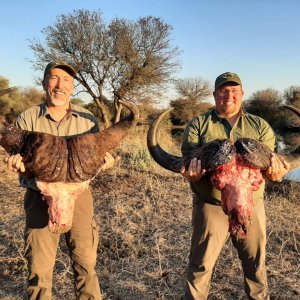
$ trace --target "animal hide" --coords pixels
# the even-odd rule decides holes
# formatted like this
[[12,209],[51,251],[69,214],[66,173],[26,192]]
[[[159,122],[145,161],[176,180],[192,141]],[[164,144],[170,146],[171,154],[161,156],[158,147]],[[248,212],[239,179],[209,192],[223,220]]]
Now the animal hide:
[[33,132],[19,129],[12,125],[2,124],[0,131],[0,145],[6,150],[9,155],[20,154],[25,167],[25,171],[22,175],[28,178],[34,177],[44,199],[47,203],[49,207],[49,229],[53,232],[67,232],[71,227],[75,200],[77,199],[78,195],[88,188],[90,181],[97,175],[104,163],[104,157],[106,153],[114,150],[128,133],[130,129],[134,127],[138,119],[139,112],[136,107],[125,101],[119,101],[131,111],[131,115],[118,123],[107,129],[98,133],[92,134],[86,134],[70,138],[61,137],[39,132]]
[[[157,135],[157,129],[159,124],[162,119],[172,108],[159,115],[149,128],[147,139],[147,144],[150,154],[157,163],[166,169],[180,174],[182,166],[188,167],[192,158],[196,158],[201,160],[201,168],[207,170],[210,175],[210,179],[215,188],[221,191],[221,205],[224,211],[229,216],[229,233],[243,239],[248,234],[251,223],[251,217],[253,206],[252,192],[258,190],[264,180],[262,176],[262,171],[267,169],[270,165],[271,161],[272,151],[266,146],[258,141],[248,138],[240,138],[234,143],[229,140],[216,140],[208,143],[190,152],[187,156],[181,157],[169,154],[161,148],[158,142]],[[297,159],[293,167],[299,166],[299,160]],[[300,111],[296,109],[297,114],[300,116]],[[277,155],[280,159],[283,157]]]

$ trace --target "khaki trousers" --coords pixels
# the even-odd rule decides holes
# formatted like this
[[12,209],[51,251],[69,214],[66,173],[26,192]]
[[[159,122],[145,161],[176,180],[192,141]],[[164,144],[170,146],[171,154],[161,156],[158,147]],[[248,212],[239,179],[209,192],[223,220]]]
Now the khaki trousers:
[[[188,268],[187,271],[187,284],[185,292],[185,299],[193,299],[198,300],[207,299],[209,291],[213,269],[224,244],[229,236],[228,229],[228,217],[223,211],[221,206],[202,202],[194,197],[192,222],[193,226],[193,230]],[[254,207],[252,217],[252,225],[247,237],[244,239],[239,239],[231,237],[234,247],[237,249],[239,257],[241,261],[244,274],[245,291],[249,299],[269,299],[265,267],[266,241],[266,225],[264,205],[262,201]]]
[[[25,256],[28,262],[28,272],[29,270],[27,293],[27,299],[31,300],[36,299],[46,300],[51,299],[52,280],[56,254],[60,238],[60,234],[51,232],[48,228],[48,207],[46,203],[39,192],[28,189],[24,198],[24,205],[26,216],[26,224],[24,237],[25,241]],[[95,269],[96,261],[97,249],[99,237],[98,229],[93,218],[93,200],[90,191],[84,191],[78,198],[75,203],[73,222],[71,230],[64,234],[66,242],[68,247],[74,273],[74,283],[76,299],[84,300],[89,299],[93,299],[97,300],[101,299],[100,288]]]

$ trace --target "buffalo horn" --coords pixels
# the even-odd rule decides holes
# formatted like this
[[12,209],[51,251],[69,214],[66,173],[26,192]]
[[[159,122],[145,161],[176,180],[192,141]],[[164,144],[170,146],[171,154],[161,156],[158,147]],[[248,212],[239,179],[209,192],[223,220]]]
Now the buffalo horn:
[[300,117],[300,109],[294,106],[290,105],[284,105],[284,107],[292,111]]
[[63,181],[64,182],[82,182],[93,178],[99,171],[104,162],[105,153],[115,149],[129,131],[136,123],[139,115],[138,110],[134,105],[124,101],[119,101],[132,112],[130,115],[106,130],[95,133],[85,134],[69,138],[36,132],[31,132],[17,128],[12,125],[4,126],[0,131],[0,144],[10,155],[19,153],[23,156],[23,160],[27,174],[23,176],[34,177],[42,181],[51,182]]
[[183,160],[182,157],[177,157],[179,156],[172,155],[163,150],[158,143],[158,136],[157,129],[160,122],[166,114],[167,114],[174,109],[172,108],[169,109],[161,113],[151,125],[148,132],[147,137],[147,146],[150,153],[154,160],[161,166],[166,169],[174,172],[179,173],[181,168],[183,164]]

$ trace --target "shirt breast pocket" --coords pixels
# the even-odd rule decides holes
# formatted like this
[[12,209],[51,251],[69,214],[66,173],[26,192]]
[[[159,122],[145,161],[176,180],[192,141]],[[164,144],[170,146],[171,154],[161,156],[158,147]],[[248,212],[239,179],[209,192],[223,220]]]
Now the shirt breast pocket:
[[234,135],[234,140],[236,140],[240,138],[248,138],[256,140],[260,140],[260,138],[258,134],[258,133],[253,130],[248,130],[244,132],[235,132]]
[[202,145],[212,141],[214,140],[221,139],[228,139],[224,130],[218,129],[220,128],[215,128],[213,132],[209,132],[204,135],[205,136],[200,137],[200,140]]

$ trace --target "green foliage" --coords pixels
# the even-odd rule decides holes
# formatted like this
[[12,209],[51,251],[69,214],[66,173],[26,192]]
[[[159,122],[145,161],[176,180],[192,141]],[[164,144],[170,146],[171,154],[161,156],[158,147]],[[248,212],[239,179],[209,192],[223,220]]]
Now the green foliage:
[[[44,101],[44,92],[38,89],[32,87],[27,88],[19,89],[21,88],[15,88],[13,92],[3,96],[0,99],[0,115],[3,116],[8,123],[13,123],[21,112],[32,106],[36,105]],[[9,85],[9,81],[5,79],[0,77],[0,84],[1,88],[7,88]]]
[[83,107],[85,107],[86,104],[82,99],[78,98],[72,98],[70,102],[75,105]]
[[122,165],[127,165],[125,166],[130,167],[139,170],[144,171],[149,169],[153,163],[153,160],[148,150],[144,148],[139,147],[140,145],[136,146],[138,147],[134,147],[133,151],[127,151],[130,149],[126,149],[126,152],[119,150],[116,153],[122,157]]
[[274,89],[266,89],[255,92],[248,101],[245,101],[244,106],[247,112],[257,115],[263,118],[272,126],[275,131],[281,126],[281,122],[280,117],[282,114],[282,110],[281,106],[282,104],[282,100],[280,95],[278,91]]
[[[161,168],[152,158],[148,150],[146,142],[147,138],[148,126],[136,126],[132,131],[130,136],[126,137],[115,152],[118,155],[122,157],[120,162],[123,167],[129,168],[133,168],[137,170],[145,171],[151,169]],[[159,140],[167,151],[176,155],[180,155],[180,150],[179,146],[176,142],[171,136],[169,128],[165,127],[161,124],[159,132],[160,132]]]
[[[105,127],[105,123],[103,119],[103,116],[102,111],[101,111],[96,103],[96,102],[93,101],[83,105],[83,107],[91,111],[98,120],[101,127]],[[108,118],[110,120],[112,120],[114,115],[114,109],[113,104],[112,102],[105,99],[103,101],[108,108],[109,108],[108,113],[109,113]]]
[[292,86],[284,91],[283,98],[279,93],[279,92],[273,89],[269,89],[258,91],[251,96],[250,100],[246,101],[245,106],[246,110],[251,113],[259,116],[267,120],[277,134],[277,138],[282,141],[287,148],[285,151],[289,152],[299,147],[300,143],[299,132],[300,126],[299,117],[292,113],[288,110],[283,108],[282,104],[284,103],[296,106],[300,104],[300,87]]

